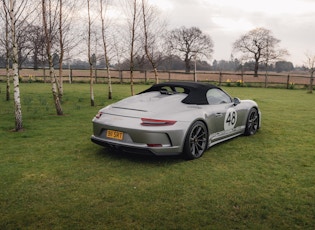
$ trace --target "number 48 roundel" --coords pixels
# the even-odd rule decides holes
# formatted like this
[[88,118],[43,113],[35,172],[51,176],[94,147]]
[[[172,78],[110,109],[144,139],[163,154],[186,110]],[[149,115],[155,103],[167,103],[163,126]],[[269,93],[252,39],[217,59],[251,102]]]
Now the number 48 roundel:
[[226,113],[224,123],[224,130],[232,130],[234,128],[237,121],[237,113],[235,109],[233,108],[229,108]]

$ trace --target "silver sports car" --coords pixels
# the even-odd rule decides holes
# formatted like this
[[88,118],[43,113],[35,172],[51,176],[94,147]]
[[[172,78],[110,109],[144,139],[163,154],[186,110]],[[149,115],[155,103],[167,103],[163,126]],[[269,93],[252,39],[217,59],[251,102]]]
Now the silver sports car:
[[90,139],[99,145],[106,146],[123,151],[141,154],[151,154],[159,156],[166,155],[175,155],[182,154],[187,159],[195,159],[201,157],[207,148],[221,142],[240,135],[252,135],[256,133],[260,127],[261,123],[261,113],[256,102],[249,100],[241,100],[237,98],[233,98],[220,88],[214,85],[192,82],[164,82],[166,83],[156,84],[144,91],[134,96],[129,97],[118,102],[101,109],[93,119],[93,134]]

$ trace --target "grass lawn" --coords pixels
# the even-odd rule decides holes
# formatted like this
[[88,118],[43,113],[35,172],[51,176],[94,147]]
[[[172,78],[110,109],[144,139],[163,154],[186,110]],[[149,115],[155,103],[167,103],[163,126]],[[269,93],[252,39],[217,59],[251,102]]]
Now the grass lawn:
[[[126,85],[113,85],[114,100],[110,101],[106,100],[107,92],[107,85],[95,85],[95,99],[97,106],[90,107],[89,84],[65,84],[65,93],[63,103],[64,116],[60,117],[56,116],[49,84],[31,83],[22,83],[20,87],[24,127],[26,131],[16,133],[11,131],[14,127],[14,112],[13,99],[9,102],[5,101],[5,83],[0,84],[0,229],[315,229],[315,95],[307,93],[303,90],[295,90],[229,87],[224,89],[232,95],[245,99],[255,99],[263,112],[262,128],[255,136],[247,137],[242,136],[210,148],[201,159],[190,161],[185,161],[178,157],[146,157],[111,152],[91,142],[92,125],[91,120],[101,107],[130,95],[130,88]],[[139,92],[149,85],[135,85],[135,91]]]

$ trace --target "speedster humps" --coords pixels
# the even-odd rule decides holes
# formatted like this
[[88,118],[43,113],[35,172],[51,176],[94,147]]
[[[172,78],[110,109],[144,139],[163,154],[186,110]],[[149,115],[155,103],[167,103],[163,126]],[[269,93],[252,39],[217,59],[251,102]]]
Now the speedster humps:
[[144,91],[134,96],[129,97],[101,109],[93,119],[93,134],[90,138],[94,143],[121,151],[140,154],[151,154],[159,156],[166,155],[177,155],[181,154],[187,159],[195,159],[201,157],[208,148],[216,144],[240,135],[252,135],[256,133],[261,125],[261,113],[256,102],[252,100],[241,100],[237,98],[233,98],[219,87],[210,84],[191,82],[164,82],[166,83],[156,84]]

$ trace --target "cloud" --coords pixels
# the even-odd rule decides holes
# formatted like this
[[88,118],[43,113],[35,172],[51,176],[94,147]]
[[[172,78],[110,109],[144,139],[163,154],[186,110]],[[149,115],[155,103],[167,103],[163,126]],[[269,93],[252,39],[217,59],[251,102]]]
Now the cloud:
[[190,27],[195,25],[211,36],[215,44],[214,51],[214,59],[229,59],[232,47],[232,43],[242,35],[252,29],[259,27],[263,27],[272,31],[275,37],[281,40],[280,46],[289,50],[292,55],[287,59],[295,64],[300,65],[304,62],[305,56],[305,52],[308,50],[315,52],[314,42],[315,34],[315,16],[314,12],[315,6],[315,1],[311,0],[266,0],[262,1],[252,0],[222,0],[218,1],[206,0],[149,0],[156,3],[169,23],[170,29],[182,26]]

